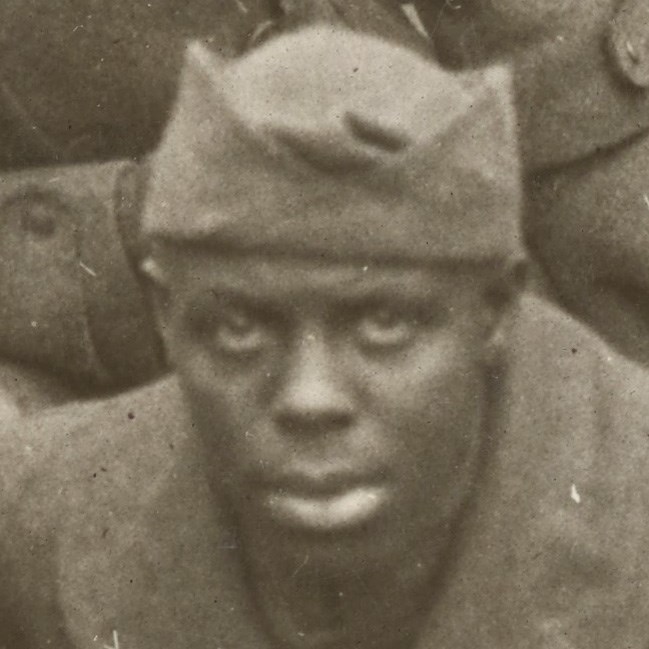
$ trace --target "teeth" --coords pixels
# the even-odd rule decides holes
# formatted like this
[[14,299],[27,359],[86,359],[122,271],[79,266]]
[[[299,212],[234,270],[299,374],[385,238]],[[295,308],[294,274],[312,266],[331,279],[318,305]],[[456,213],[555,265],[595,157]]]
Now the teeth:
[[301,527],[326,530],[349,526],[362,523],[373,515],[382,505],[385,500],[386,495],[384,490],[378,487],[363,486],[350,489],[341,493],[329,496],[306,496],[299,494],[284,493],[280,494],[276,493],[268,495],[267,504],[273,516],[284,522]]

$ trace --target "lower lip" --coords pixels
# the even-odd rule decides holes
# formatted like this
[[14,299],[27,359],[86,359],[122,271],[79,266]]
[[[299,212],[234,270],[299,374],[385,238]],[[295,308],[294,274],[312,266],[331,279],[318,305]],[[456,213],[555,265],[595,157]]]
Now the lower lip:
[[385,488],[373,486],[359,486],[337,493],[324,496],[315,496],[290,493],[273,493],[266,496],[265,505],[275,519],[290,526],[314,531],[329,532],[351,528],[367,522],[380,512],[387,500],[387,493]]

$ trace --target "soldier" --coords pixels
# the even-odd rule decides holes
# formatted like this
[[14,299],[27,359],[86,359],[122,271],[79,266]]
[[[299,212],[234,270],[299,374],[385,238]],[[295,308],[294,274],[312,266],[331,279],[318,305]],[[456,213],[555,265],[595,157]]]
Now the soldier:
[[549,280],[549,290],[561,302],[631,358],[649,364],[649,195],[647,182],[649,168],[649,4],[644,0],[587,0],[580,2],[497,0],[417,0],[418,11],[434,40],[440,59],[453,67],[473,67],[504,59],[513,61],[528,205],[525,214],[526,239]]
[[0,168],[10,170],[122,159],[139,159],[151,152],[158,142],[176,92],[178,77],[187,38],[206,38],[224,55],[236,56],[277,30],[291,23],[319,19],[341,19],[349,24],[396,37],[408,26],[398,7],[383,6],[373,0],[161,0],[155,2],[120,0],[104,3],[87,0],[68,0],[64,3],[47,0],[5,0],[0,8],[0,131],[4,142],[0,154]]
[[191,46],[174,116],[152,163],[142,228],[151,246],[145,269],[155,286],[157,310],[175,376],[111,400],[65,408],[45,419],[19,422],[0,436],[2,510],[0,616],[4,646],[23,647],[268,647],[380,649],[506,647],[643,648],[647,638],[649,576],[644,559],[649,492],[643,477],[649,443],[646,373],[612,352],[585,328],[523,289],[518,164],[507,78],[501,69],[461,76],[448,73],[416,53],[367,35],[322,25],[277,38],[233,63],[200,44]]
[[29,413],[74,398],[87,398],[118,391],[153,379],[168,369],[160,339],[151,316],[151,307],[138,268],[144,252],[139,232],[142,187],[146,180],[146,158],[160,137],[176,90],[178,74],[187,36],[203,36],[224,55],[235,56],[279,30],[317,19],[344,22],[398,39],[412,40],[411,28],[398,8],[387,8],[367,2],[249,0],[136,2],[91,3],[86,0],[75,0],[62,4],[44,0],[4,3],[0,9],[0,130],[3,140],[0,162],[0,244],[0,418],[7,412]]

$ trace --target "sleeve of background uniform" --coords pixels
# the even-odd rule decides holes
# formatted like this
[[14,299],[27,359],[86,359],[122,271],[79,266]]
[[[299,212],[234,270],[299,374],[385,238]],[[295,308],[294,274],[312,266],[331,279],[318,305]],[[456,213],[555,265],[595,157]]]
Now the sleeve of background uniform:
[[138,227],[145,168],[129,162],[113,162],[17,172],[0,176],[0,358],[41,369],[75,386],[78,392],[124,388],[151,378],[162,371],[163,363],[161,348],[138,270]]

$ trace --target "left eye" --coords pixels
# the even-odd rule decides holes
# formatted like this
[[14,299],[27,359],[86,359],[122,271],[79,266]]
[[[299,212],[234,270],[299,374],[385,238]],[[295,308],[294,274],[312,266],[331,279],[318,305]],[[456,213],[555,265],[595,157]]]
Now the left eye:
[[268,327],[257,318],[241,309],[224,307],[213,324],[213,341],[218,350],[226,353],[241,354],[251,353],[259,351],[269,343],[271,338],[271,333]]
[[356,326],[359,338],[364,345],[376,347],[395,347],[404,345],[410,342],[416,334],[418,326],[417,320],[410,314],[405,314],[394,308],[381,307],[369,310],[359,316]]

